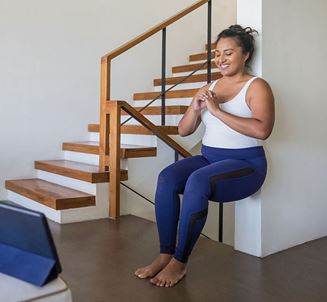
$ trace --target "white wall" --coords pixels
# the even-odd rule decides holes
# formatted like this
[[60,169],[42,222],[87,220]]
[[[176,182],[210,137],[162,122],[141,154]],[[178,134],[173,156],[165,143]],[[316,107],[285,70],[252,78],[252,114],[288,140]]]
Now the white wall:
[[[7,179],[30,177],[36,174],[33,168],[34,160],[62,158],[61,142],[87,139],[87,124],[98,122],[99,98],[99,83],[100,57],[170,16],[195,2],[194,0],[137,1],[129,0],[124,2],[95,0],[48,1],[40,0],[21,1],[15,0],[0,0],[0,29],[1,45],[0,68],[0,137],[1,141],[0,154],[0,199],[7,198],[3,183]],[[125,54],[113,62],[112,98],[124,99],[130,101],[133,92],[151,89],[152,78],[160,76],[161,34]],[[203,7],[167,30],[168,58],[168,66],[187,63],[188,55],[202,51],[206,38],[206,8]],[[227,0],[215,0],[213,4],[213,34],[225,26],[230,17],[229,5]]]
[[327,2],[323,0],[303,0],[299,1],[265,0],[263,4],[262,16],[263,24],[263,75],[272,86],[276,100],[276,123],[274,131],[268,145],[271,166],[267,185],[264,187],[263,196],[262,221],[263,255],[268,254],[314,239],[327,235],[327,199],[326,195],[327,147],[327,140],[325,128],[327,117],[326,75],[327,63],[326,57],[327,49],[326,29],[327,25],[326,13],[327,9]]
[[[235,202],[235,226],[234,249],[256,256],[262,256],[262,198],[261,189],[257,193],[245,199]],[[261,0],[237,0],[237,23],[243,26],[250,26],[258,31],[259,35],[255,36],[256,41],[255,44],[255,51],[251,65],[251,74],[258,76],[262,76],[262,56],[261,52],[262,36],[262,25]]]
[[262,75],[271,85],[275,96],[276,106],[276,123],[272,135],[265,145],[269,166],[268,175],[261,194],[261,212],[255,211],[255,218],[260,220],[256,227],[257,232],[261,232],[260,247],[262,257],[278,251],[327,235],[327,202],[324,179],[327,171],[327,142],[324,124],[327,118],[327,100],[324,81],[327,64],[326,58],[327,44],[325,37],[327,2],[323,0],[292,0],[288,1],[276,0],[238,0],[238,22],[244,25],[254,25],[252,21],[258,19],[257,28],[262,35],[257,42],[258,49],[254,70],[257,75]]

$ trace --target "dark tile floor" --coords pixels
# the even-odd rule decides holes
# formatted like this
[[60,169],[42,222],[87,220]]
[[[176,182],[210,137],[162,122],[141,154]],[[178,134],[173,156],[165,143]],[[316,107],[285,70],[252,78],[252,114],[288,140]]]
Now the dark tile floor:
[[129,215],[121,217],[117,222],[108,219],[64,225],[50,223],[63,268],[62,276],[70,286],[73,294],[74,302],[120,302],[131,301],[172,302],[185,301],[254,302],[258,301],[263,302],[322,302],[327,301],[327,237],[260,259],[233,250],[233,248],[201,237],[196,245],[189,263],[187,275],[179,284],[172,288],[159,288],[150,284],[148,280],[141,280],[133,275],[134,270],[138,267],[149,263],[158,253],[156,224],[137,217]]

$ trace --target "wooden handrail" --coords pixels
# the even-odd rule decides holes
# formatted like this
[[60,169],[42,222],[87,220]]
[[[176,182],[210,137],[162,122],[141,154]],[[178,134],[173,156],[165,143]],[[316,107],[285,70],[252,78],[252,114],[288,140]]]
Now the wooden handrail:
[[175,15],[171,17],[159,24],[150,29],[137,37],[124,44],[118,48],[107,54],[102,57],[102,62],[106,62],[116,57],[145,40],[161,30],[174,23],[178,20],[187,15],[201,6],[207,3],[208,3],[209,0],[202,0],[197,2],[191,6],[183,10]]
[[[110,114],[110,111],[112,114],[114,107],[115,109],[117,105],[121,109],[122,109],[130,115],[163,141],[169,146],[180,154],[185,157],[193,156],[189,152],[167,135],[164,130],[161,130],[158,126],[154,124],[142,114],[133,107],[126,101],[112,101],[112,100],[106,104],[106,112]],[[113,130],[110,126],[110,133],[112,135],[113,132],[111,132]],[[110,121],[113,119],[110,117]],[[120,123],[119,126],[120,128]]]
[[172,139],[162,130],[145,117],[139,112],[125,101],[112,101],[107,102],[105,109],[106,113],[106,119],[110,119],[110,155],[105,156],[104,160],[106,165],[109,165],[110,169],[110,195],[109,218],[116,219],[120,214],[120,143],[121,127],[120,123],[121,117],[121,111],[122,109],[133,117],[151,131],[172,148],[183,156],[186,157],[192,156],[190,153]]
[[[127,103],[123,101],[111,101],[110,93],[111,63],[112,59],[116,57],[140,43],[153,35],[163,29],[205,4],[208,3],[208,12],[211,11],[211,0],[202,0],[197,2],[142,34],[102,57],[101,62],[100,109],[100,131],[99,136],[100,140],[99,149],[99,167],[107,170],[110,166],[110,203],[109,214],[110,218],[116,219],[119,215],[120,185],[120,129],[121,109],[123,109],[172,148],[186,158],[192,155],[167,135],[167,134]],[[110,131],[110,143],[109,140],[109,129]]]

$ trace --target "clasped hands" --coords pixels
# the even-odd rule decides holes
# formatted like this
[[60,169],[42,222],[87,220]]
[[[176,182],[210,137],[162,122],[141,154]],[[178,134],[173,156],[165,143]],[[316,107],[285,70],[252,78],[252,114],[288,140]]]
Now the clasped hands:
[[216,93],[210,90],[206,90],[206,91],[199,92],[195,97],[194,99],[193,108],[195,111],[200,111],[205,108],[207,108],[210,113],[213,114],[219,110],[220,110],[219,106],[222,102],[222,100],[218,97]]

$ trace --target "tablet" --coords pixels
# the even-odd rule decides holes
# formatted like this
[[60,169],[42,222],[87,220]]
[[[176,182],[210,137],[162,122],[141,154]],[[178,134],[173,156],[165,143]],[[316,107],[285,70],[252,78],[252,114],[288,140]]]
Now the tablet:
[[4,273],[40,286],[55,278],[62,271],[55,245],[45,215],[42,213],[3,202],[0,202],[0,272]]

